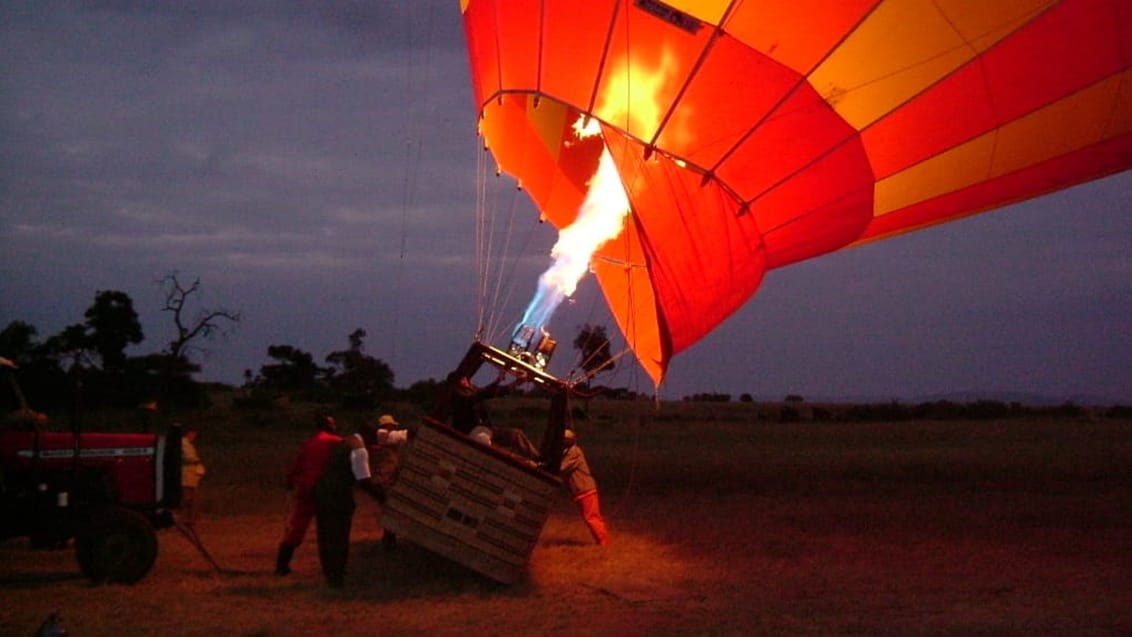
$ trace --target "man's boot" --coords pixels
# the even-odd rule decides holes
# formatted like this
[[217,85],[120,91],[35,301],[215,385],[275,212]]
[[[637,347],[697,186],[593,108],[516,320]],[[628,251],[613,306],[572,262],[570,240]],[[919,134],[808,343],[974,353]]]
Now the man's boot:
[[291,570],[289,565],[295,550],[294,546],[282,542],[279,546],[276,562],[275,575],[280,576],[285,576],[290,574]]

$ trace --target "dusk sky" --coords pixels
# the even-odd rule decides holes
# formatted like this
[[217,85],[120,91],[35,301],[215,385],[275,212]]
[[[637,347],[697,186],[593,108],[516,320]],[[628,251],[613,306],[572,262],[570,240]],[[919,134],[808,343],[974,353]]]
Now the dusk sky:
[[[44,339],[81,320],[99,290],[125,290],[133,299],[147,338],[130,353],[159,352],[173,335],[157,279],[176,271],[184,282],[201,279],[200,307],[237,309],[244,319],[227,337],[203,344],[201,379],[239,384],[245,369],[258,370],[270,344],[292,344],[322,360],[356,328],[367,329],[366,352],[392,365],[398,387],[447,374],[472,342],[481,307],[497,321],[489,339],[500,346],[532,294],[555,233],[507,178],[491,179],[489,197],[518,220],[511,229],[514,260],[502,268],[501,292],[482,300],[476,289],[475,223],[478,161],[489,160],[478,140],[457,0],[317,3],[222,0],[187,3],[14,1],[0,4],[0,162],[0,325],[26,320]],[[1021,392],[1056,397],[1088,394],[1132,402],[1132,172],[1125,173],[976,217],[772,271],[755,297],[711,335],[674,359],[660,396],[671,399],[698,392],[749,393],[757,397],[912,399],[961,391]],[[550,324],[561,343],[553,371],[566,372],[575,355],[569,344],[581,322],[605,324],[616,334],[591,278]],[[604,382],[652,393],[651,381],[626,361]]]

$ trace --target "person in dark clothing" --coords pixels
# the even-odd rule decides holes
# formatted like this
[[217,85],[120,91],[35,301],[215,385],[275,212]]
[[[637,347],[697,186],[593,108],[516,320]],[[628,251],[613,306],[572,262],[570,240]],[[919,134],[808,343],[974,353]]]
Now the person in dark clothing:
[[315,515],[320,562],[323,573],[330,587],[339,588],[343,586],[348,557],[351,523],[356,506],[353,492],[355,487],[361,488],[379,503],[384,502],[384,491],[378,481],[371,473],[367,448],[377,444],[377,425],[372,421],[362,426],[360,431],[346,437],[332,449],[324,469],[312,492],[315,505]]
[[465,435],[470,435],[474,428],[489,421],[486,404],[486,400],[503,395],[526,379],[519,375],[514,382],[508,385],[501,385],[507,370],[500,370],[499,376],[490,384],[481,388],[474,385],[468,377],[454,373],[449,376],[449,382],[453,384],[450,402],[452,427]]

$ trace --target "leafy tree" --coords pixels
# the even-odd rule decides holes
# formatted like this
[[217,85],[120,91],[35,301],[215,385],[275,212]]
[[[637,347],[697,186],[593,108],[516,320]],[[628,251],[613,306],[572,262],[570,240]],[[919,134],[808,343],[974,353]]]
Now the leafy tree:
[[615,366],[611,351],[611,345],[604,325],[591,325],[587,323],[581,326],[576,337],[573,342],[574,347],[579,353],[579,365],[586,373],[587,377],[592,377],[598,373],[612,370]]
[[93,305],[85,312],[86,339],[93,350],[98,354],[104,371],[123,371],[126,363],[125,349],[128,345],[140,343],[144,338],[141,326],[131,298],[124,292],[114,290],[98,291]]
[[24,403],[26,397],[25,392],[15,378],[16,370],[27,365],[37,347],[35,343],[36,327],[22,321],[12,321],[0,333],[0,356],[6,359],[4,366],[9,362],[15,367],[10,370],[0,368],[0,410],[6,413],[27,407]]
[[290,345],[269,345],[267,355],[279,362],[260,366],[260,377],[265,388],[282,391],[301,391],[315,389],[318,377],[325,371],[314,363],[313,355]]
[[5,357],[19,365],[24,365],[34,357],[41,346],[35,342],[37,330],[33,325],[17,320],[9,323],[0,333],[0,355]]
[[[12,360],[19,368],[20,385],[28,403],[38,409],[47,409],[67,405],[71,395],[70,384],[57,359],[53,354],[50,344],[37,342],[36,337],[38,330],[32,325],[22,321],[13,321],[0,332],[0,355]],[[77,325],[74,329],[82,334],[82,327]]]
[[329,353],[325,360],[331,365],[328,376],[330,386],[341,393],[348,404],[359,406],[372,407],[384,396],[393,391],[394,373],[385,362],[364,353],[364,339],[367,334],[364,329],[358,328],[348,336],[349,349]]
[[82,324],[73,324],[63,329],[60,333],[49,338],[44,345],[45,354],[51,357],[68,370],[80,370],[84,368],[93,366],[92,356],[94,352],[92,342],[87,332],[86,326]]

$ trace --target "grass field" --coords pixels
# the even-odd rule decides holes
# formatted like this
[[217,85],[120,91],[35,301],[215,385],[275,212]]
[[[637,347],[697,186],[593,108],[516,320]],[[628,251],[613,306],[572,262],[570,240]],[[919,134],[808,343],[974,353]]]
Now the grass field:
[[[296,408],[268,416],[234,415],[222,408],[185,420],[204,427],[198,446],[208,466],[199,536],[228,574],[219,574],[175,529],[161,531],[156,569],[136,586],[92,586],[78,575],[71,551],[34,551],[23,540],[0,544],[0,635],[29,635],[50,610],[59,609],[72,636],[109,635],[958,635],[1132,635],[1132,421],[1104,419],[1026,419],[973,422],[785,423],[759,421],[750,406],[594,402],[576,427],[599,481],[613,545],[595,548],[567,496],[560,498],[536,547],[527,579],[505,588],[404,542],[395,552],[381,551],[373,506],[360,498],[346,588],[330,591],[319,579],[313,533],[296,554],[295,573],[284,579],[271,576],[274,552],[285,517],[281,473],[307,431],[305,413]],[[496,407],[505,425],[537,421],[534,404],[512,401]]]

